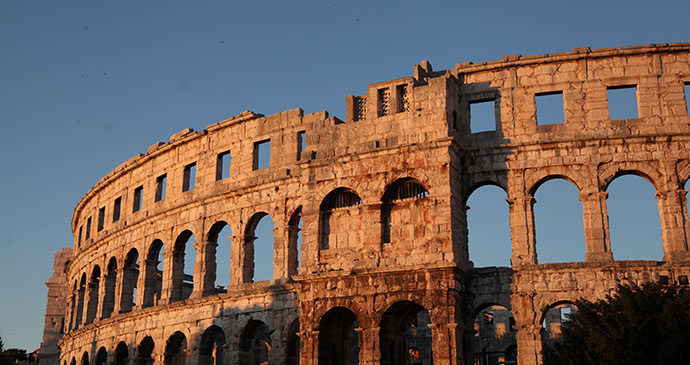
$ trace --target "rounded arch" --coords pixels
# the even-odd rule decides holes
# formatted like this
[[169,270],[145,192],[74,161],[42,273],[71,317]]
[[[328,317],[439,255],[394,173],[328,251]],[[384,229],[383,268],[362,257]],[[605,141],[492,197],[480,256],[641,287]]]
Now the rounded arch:
[[[273,228],[275,227],[273,219],[269,214],[264,211],[260,211],[253,214],[248,221],[244,233],[244,244],[242,248],[244,259],[242,262],[242,282],[253,282],[274,279],[274,256],[275,246]],[[265,248],[257,249],[256,246]]]
[[166,257],[167,262],[163,265],[169,264],[172,271],[172,275],[170,297],[170,302],[180,301],[189,298],[193,290],[193,269],[196,259],[196,249],[194,246],[194,233],[189,229],[184,229],[177,235],[171,253],[173,254]]
[[107,364],[107,351],[105,347],[100,347],[96,354],[95,363],[97,365],[103,365]]
[[511,267],[512,246],[510,232],[509,205],[507,200],[508,196],[506,191],[499,185],[488,180],[475,186],[465,198],[463,206],[465,218],[467,230],[467,255],[475,267]]
[[134,360],[134,365],[149,365],[154,363],[154,360],[152,356],[155,347],[155,343],[151,336],[145,336],[140,342],[136,350],[136,356]]
[[526,193],[530,196],[534,196],[539,187],[550,180],[558,179],[562,179],[571,183],[578,189],[581,193],[585,178],[575,169],[581,169],[581,165],[569,167],[563,166],[552,166],[544,168],[527,170],[525,178]]
[[517,345],[516,335],[515,320],[510,307],[505,305],[506,303],[491,302],[480,305],[474,312],[469,328],[471,328],[473,336],[468,343],[471,347],[471,351],[469,351],[471,358],[478,359],[482,363],[509,363],[516,360],[515,355],[515,351],[511,350]]
[[610,163],[599,167],[599,173],[600,191],[607,191],[611,183],[618,177],[626,175],[637,175],[649,181],[657,192],[659,191],[660,185],[663,180],[661,173],[649,162],[621,162],[617,163]]
[[690,180],[690,160],[679,160],[676,165],[676,169],[679,183],[679,188],[683,188]]
[[129,358],[129,350],[127,345],[124,341],[120,341],[116,347],[115,352],[114,364],[117,365],[126,365]]
[[178,234],[174,244],[173,251],[177,251],[180,250],[184,251],[186,244],[189,240],[191,238],[195,235],[193,233],[190,229],[186,229],[184,230]]
[[139,255],[136,248],[132,248],[127,254],[123,263],[122,274],[122,290],[120,308],[120,313],[130,312],[132,310],[134,302],[136,298],[136,290],[139,273]]
[[[319,218],[319,248],[325,250],[338,247],[339,245],[346,246],[352,241],[350,235],[357,235],[362,223],[353,213],[358,211],[350,209],[362,205],[362,200],[358,194],[354,190],[344,187],[340,187],[328,193],[320,203]],[[342,244],[336,240],[339,236],[343,240]],[[347,220],[348,224],[339,224]]]
[[387,185],[381,198],[382,202],[391,202],[397,200],[412,198],[420,198],[428,196],[429,193],[427,188],[418,179],[411,177],[403,177],[395,180],[391,183]]
[[325,211],[331,210],[337,208],[342,208],[356,206],[363,204],[359,194],[355,190],[348,187],[339,187],[329,192],[322,200],[320,204],[320,210]]
[[226,287],[229,283],[231,278],[231,270],[230,265],[231,259],[232,229],[225,219],[217,219],[206,233],[206,238],[203,243],[206,245],[206,256],[200,258],[206,261],[205,265],[206,269],[206,277],[202,282],[213,282],[214,286],[211,288],[204,288],[202,295],[206,296],[214,294],[227,292]]
[[356,330],[359,325],[357,318],[353,312],[347,308],[343,307],[334,307],[327,311],[321,318],[319,322],[319,330],[318,339],[319,343],[318,356],[318,363],[323,364],[347,364],[356,363],[359,356],[359,339]]
[[76,365],[76,361],[75,357],[72,357],[72,359],[70,363],[72,365]]
[[144,282],[145,280],[144,295],[142,303],[142,307],[146,308],[156,305],[160,299],[162,290],[162,275],[164,271],[164,267],[159,268],[160,264],[165,265],[164,260],[161,260],[162,252],[164,249],[164,244],[162,240],[155,238],[149,246],[146,257],[145,273]]
[[161,249],[164,248],[164,244],[162,240],[158,239],[154,239],[149,246],[149,248],[147,251],[147,260],[158,260]]
[[97,313],[97,309],[99,300],[99,294],[101,282],[101,270],[99,265],[95,265],[92,269],[88,286],[89,297],[88,298],[86,319],[84,324],[89,324],[93,322],[96,317]]
[[187,339],[185,335],[180,331],[176,331],[170,336],[166,342],[164,357],[164,363],[167,365],[186,365],[187,345]]
[[512,312],[511,306],[509,302],[489,301],[490,302],[485,302],[475,307],[467,318],[468,322],[467,323],[468,326],[472,326],[476,318],[480,315],[482,311],[492,307],[501,307],[507,310]]
[[483,187],[490,186],[496,187],[500,189],[505,193],[506,197],[508,196],[507,187],[504,186],[494,181],[490,180],[483,180],[471,185],[467,190],[467,194],[464,194],[462,202],[463,206],[466,206],[470,197],[479,189]]
[[298,365],[300,356],[300,339],[299,335],[300,329],[299,318],[295,318],[290,324],[287,328],[287,332],[283,336],[286,340],[286,357],[285,357],[287,365]]
[[89,354],[86,350],[82,355],[80,364],[83,365],[89,365]]
[[229,226],[227,222],[223,220],[218,220],[220,221],[215,222],[208,231],[206,236],[206,240],[207,242],[211,242],[218,243],[219,235],[220,231],[227,226]]
[[97,264],[91,269],[90,283],[93,283],[100,280],[101,274],[101,270],[99,265]]
[[577,311],[577,307],[572,301],[564,300],[560,300],[548,306],[542,311],[540,321],[541,326],[542,340],[544,347],[544,352],[548,352],[553,347],[555,343],[560,341],[562,334],[561,330],[562,324],[568,321],[571,314]]
[[432,337],[430,328],[431,320],[428,311],[422,306],[414,302],[405,300],[395,303],[386,310],[381,318],[379,335],[380,339],[381,364],[404,364],[408,360],[420,363],[431,362],[433,358],[432,351]]
[[106,318],[110,317],[114,309],[115,299],[115,291],[117,280],[117,268],[118,266],[116,257],[112,256],[108,261],[104,278],[105,294],[103,298],[103,305],[102,309],[101,318]]
[[289,217],[288,224],[288,276],[296,275],[298,273],[298,269],[301,265],[302,260],[301,256],[302,250],[302,206],[298,206]]
[[250,319],[242,331],[239,344],[239,363],[244,365],[270,363],[272,346],[270,332],[269,328],[262,320]]
[[199,364],[204,365],[220,365],[224,364],[224,346],[226,343],[226,337],[224,331],[218,325],[212,325],[203,332],[199,344]]

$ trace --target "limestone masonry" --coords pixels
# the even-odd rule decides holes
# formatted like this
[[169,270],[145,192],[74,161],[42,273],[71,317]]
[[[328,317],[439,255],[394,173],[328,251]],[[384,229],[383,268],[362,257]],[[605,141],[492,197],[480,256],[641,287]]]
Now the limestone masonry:
[[[49,292],[40,362],[46,364],[432,364],[541,364],[543,350],[559,337],[560,326],[578,298],[602,299],[620,283],[656,280],[687,285],[690,274],[689,223],[684,185],[690,178],[690,119],[685,91],[690,83],[690,43],[598,49],[576,48],[571,52],[534,56],[509,55],[498,61],[458,64],[452,69],[434,72],[427,61],[415,66],[413,76],[372,84],[362,96],[347,96],[347,116],[343,122],[324,111],[305,115],[300,108],[265,117],[248,111],[198,132],[187,129],[129,159],[100,180],[77,204],[72,221],[74,246],[55,255],[54,274],[47,283]],[[655,186],[663,237],[663,261],[615,261],[609,238],[607,186],[624,173],[642,176]],[[582,205],[586,251],[585,262],[538,264],[532,198],[542,183],[553,178],[567,179],[579,189]],[[507,192],[512,246],[511,267],[474,267],[468,253],[467,200],[474,190],[489,183]],[[256,281],[255,253],[272,248],[255,246],[259,220],[273,222],[272,280]],[[623,90],[631,91],[638,114],[619,120],[610,115],[609,94]],[[551,95],[562,102],[564,123],[537,119],[536,100]],[[488,131],[476,132],[470,110],[480,102],[492,103],[495,114]],[[221,230],[231,236],[230,257],[215,257]],[[216,266],[230,261],[230,278],[216,276]],[[197,258],[185,266],[185,248]]]

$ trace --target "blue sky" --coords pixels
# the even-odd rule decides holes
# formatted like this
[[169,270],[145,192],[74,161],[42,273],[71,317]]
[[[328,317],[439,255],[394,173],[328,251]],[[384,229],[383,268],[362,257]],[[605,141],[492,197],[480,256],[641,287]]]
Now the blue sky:
[[[6,346],[35,350],[40,344],[46,298],[45,282],[51,274],[53,252],[71,245],[70,219],[75,205],[86,191],[118,164],[158,141],[166,141],[170,135],[188,127],[198,130],[248,109],[267,115],[301,106],[307,113],[324,110],[344,119],[345,95],[364,93],[367,84],[410,75],[414,64],[428,58],[436,69],[452,68],[456,62],[494,60],[517,52],[526,55],[560,52],[583,46],[595,48],[690,41],[687,15],[690,11],[690,1],[592,1],[394,2],[372,1],[202,1],[1,1],[0,8],[0,243],[2,250],[0,257],[0,334]],[[613,183],[609,200],[614,256],[618,247],[631,247],[633,255],[653,255],[634,250],[660,240],[656,203],[649,183],[630,177]],[[537,193],[537,242],[560,241],[566,231],[581,241],[581,212],[576,190],[555,180],[544,185]],[[483,206],[489,211],[487,222],[507,211],[504,193],[486,188],[470,199],[471,242],[505,242],[506,236],[491,237],[501,229],[480,224]],[[481,250],[488,245],[470,246],[478,264],[500,259]],[[615,200],[628,194],[641,207],[631,207]],[[575,207],[571,215],[550,213],[563,211]],[[581,243],[558,243],[581,249]],[[642,232],[626,236],[625,232],[640,228]],[[622,216],[643,211],[647,216]],[[575,248],[565,259],[579,254]],[[616,230],[627,222],[629,229]]]

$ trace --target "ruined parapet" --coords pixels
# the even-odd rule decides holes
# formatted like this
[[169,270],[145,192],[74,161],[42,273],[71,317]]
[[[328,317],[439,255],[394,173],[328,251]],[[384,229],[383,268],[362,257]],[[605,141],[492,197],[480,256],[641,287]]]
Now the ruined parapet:
[[63,335],[65,326],[64,322],[66,310],[66,304],[69,293],[69,287],[67,283],[67,268],[72,258],[72,248],[63,248],[54,255],[53,273],[49,280],[45,283],[48,288],[46,309],[43,336],[38,357],[41,364],[59,365],[59,355],[58,342]]

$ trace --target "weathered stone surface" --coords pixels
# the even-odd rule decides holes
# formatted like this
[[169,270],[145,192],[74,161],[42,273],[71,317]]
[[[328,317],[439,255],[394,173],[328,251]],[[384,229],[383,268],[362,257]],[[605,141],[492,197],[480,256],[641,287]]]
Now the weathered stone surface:
[[[617,284],[661,279],[687,285],[690,268],[688,216],[684,184],[690,177],[690,123],[683,88],[690,80],[690,44],[673,44],[594,50],[585,47],[566,53],[538,56],[507,56],[501,61],[457,64],[455,69],[434,72],[428,62],[414,68],[414,76],[373,84],[362,97],[348,96],[345,122],[321,112],[305,115],[299,108],[266,117],[250,112],[211,125],[199,133],[188,128],[132,158],[99,181],[78,204],[73,215],[74,253],[63,278],[59,272],[71,253],[62,250],[49,286],[49,300],[44,341],[41,361],[48,363],[54,351],[55,324],[64,318],[65,333],[59,343],[61,365],[83,361],[145,363],[151,359],[158,363],[210,363],[215,355],[229,363],[310,364],[320,362],[399,363],[407,356],[420,356],[423,363],[470,364],[489,353],[476,338],[492,333],[504,339],[487,341],[506,358],[515,357],[521,365],[541,363],[542,336],[551,339],[559,333],[559,315],[553,313],[580,297],[604,298]],[[663,234],[664,262],[612,261],[605,191],[615,176],[633,172],[649,180],[656,188]],[[566,178],[581,191],[587,262],[560,264],[537,264],[533,210],[534,194],[541,183],[553,177]],[[474,268],[467,251],[466,201],[474,189],[485,184],[496,184],[508,193],[512,246],[512,268]],[[267,213],[274,222],[273,281],[254,282],[254,225]],[[639,115],[636,119],[610,120],[606,88],[635,85]],[[216,260],[217,234],[226,223],[232,229],[231,276],[226,293],[214,288]],[[537,125],[535,94],[563,93],[565,124]],[[494,99],[497,130],[471,134],[470,104]],[[180,249],[191,234],[195,235],[196,265],[184,271]],[[257,169],[257,143],[270,140],[270,167]],[[165,175],[166,198],[156,199],[157,185]],[[196,167],[195,187],[189,190],[187,167]],[[156,269],[160,245],[165,245],[163,272]],[[217,166],[226,151],[233,157],[229,166]],[[301,251],[296,247],[300,218],[302,234]],[[300,132],[306,132],[306,149],[301,149]],[[119,220],[113,217],[119,203]]]

